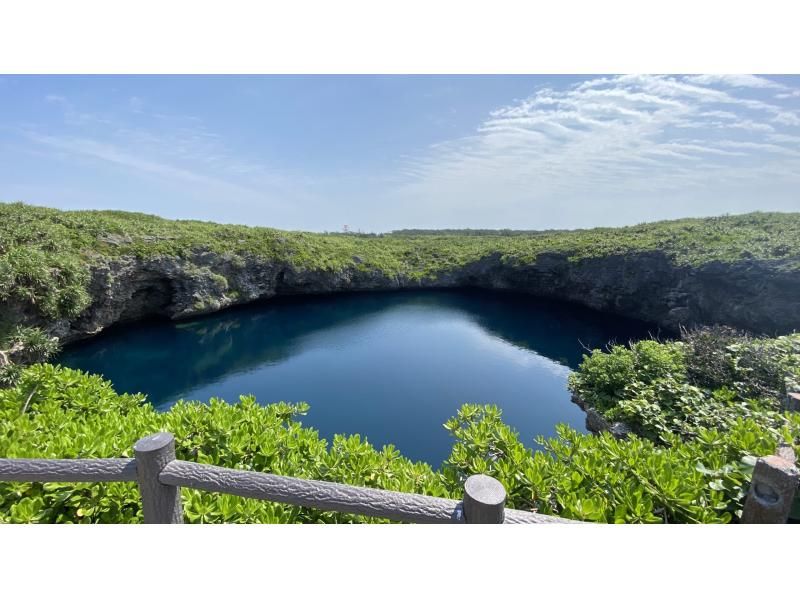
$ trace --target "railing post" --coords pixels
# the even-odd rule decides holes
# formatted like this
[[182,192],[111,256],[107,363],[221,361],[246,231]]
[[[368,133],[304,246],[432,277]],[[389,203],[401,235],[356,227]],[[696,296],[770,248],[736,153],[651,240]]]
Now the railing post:
[[792,412],[796,412],[800,411],[800,392],[788,392],[784,398],[783,404],[784,410]]
[[161,432],[140,439],[134,446],[138,483],[142,499],[144,523],[183,523],[183,517],[179,487],[162,484],[159,480],[159,475],[165,466],[175,459],[175,445],[173,435],[167,432]]
[[792,461],[780,454],[776,454],[758,459],[753,472],[751,483],[744,505],[741,519],[741,523],[786,523],[788,519],[800,477],[800,473]]
[[481,524],[486,523],[493,524],[504,523],[506,492],[501,483],[492,477],[480,474],[471,476],[465,481],[463,501],[464,518],[467,524]]

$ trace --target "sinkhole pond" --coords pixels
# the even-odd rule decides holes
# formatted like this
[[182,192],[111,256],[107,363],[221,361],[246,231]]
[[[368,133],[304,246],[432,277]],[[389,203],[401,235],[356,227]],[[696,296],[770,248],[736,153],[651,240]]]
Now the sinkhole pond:
[[453,441],[442,425],[464,403],[494,403],[502,409],[504,421],[515,428],[526,445],[534,447],[536,435],[552,436],[559,421],[585,431],[583,411],[570,400],[566,377],[578,366],[586,347],[603,347],[610,342],[621,343],[659,333],[653,326],[577,306],[547,301],[520,294],[472,290],[343,294],[279,298],[188,321],[148,321],[113,328],[100,337],[68,347],[59,358],[60,364],[105,376],[119,392],[144,392],[158,409],[166,409],[179,400],[208,401],[211,396],[235,402],[241,394],[254,394],[259,402],[307,402],[311,409],[302,421],[330,440],[336,433],[359,434],[378,448],[391,443],[407,457],[439,465],[448,455]]

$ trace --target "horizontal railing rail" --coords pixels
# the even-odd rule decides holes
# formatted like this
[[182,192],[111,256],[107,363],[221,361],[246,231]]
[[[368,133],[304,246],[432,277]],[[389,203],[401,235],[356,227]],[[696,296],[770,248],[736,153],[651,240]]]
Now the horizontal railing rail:
[[0,459],[0,482],[138,482],[141,495],[145,523],[183,523],[180,487],[223,493],[310,508],[412,523],[499,523],[520,524],[581,523],[576,521],[524,511],[505,508],[506,492],[500,481],[485,475],[471,476],[465,481],[463,501],[416,494],[361,487],[331,482],[288,477],[273,474],[226,468],[175,459],[174,436],[163,432],[141,439],[134,447],[135,458],[83,459]]
[[[161,432],[139,440],[134,447],[135,458],[77,459],[18,459],[0,458],[0,482],[138,482],[145,523],[184,523],[179,488],[184,487],[310,508],[412,523],[498,523],[521,524],[577,523],[582,522],[530,512],[505,508],[506,492],[500,481],[485,475],[472,475],[465,481],[463,500],[457,500],[264,473],[176,460],[174,436]],[[781,445],[775,455],[758,458],[740,521],[744,523],[785,523],[789,517],[800,477],[792,447]]]
[[138,480],[135,459],[113,458],[107,459],[0,459],[0,481],[35,482],[128,482]]

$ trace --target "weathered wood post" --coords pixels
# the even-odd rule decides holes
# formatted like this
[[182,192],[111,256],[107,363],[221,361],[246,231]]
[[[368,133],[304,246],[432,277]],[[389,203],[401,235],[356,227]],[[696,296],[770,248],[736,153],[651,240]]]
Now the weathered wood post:
[[744,505],[741,519],[741,523],[786,523],[790,513],[800,477],[800,473],[794,463],[794,456],[793,451],[784,450],[775,455],[759,458],[754,469],[750,487]]
[[492,477],[480,474],[471,476],[465,481],[463,501],[464,518],[467,524],[481,524],[486,523],[493,524],[504,523],[506,492],[501,483]]
[[160,432],[141,439],[134,445],[134,449],[137,472],[138,483],[142,499],[144,519],[144,523],[183,523],[183,517],[179,487],[162,484],[159,480],[159,475],[165,466],[175,459],[175,444],[173,435],[167,432]]

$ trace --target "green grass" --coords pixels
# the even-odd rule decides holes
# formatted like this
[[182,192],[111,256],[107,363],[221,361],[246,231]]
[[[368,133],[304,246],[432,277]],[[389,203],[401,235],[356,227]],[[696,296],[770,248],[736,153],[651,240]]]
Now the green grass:
[[146,257],[160,255],[187,257],[202,250],[235,256],[252,256],[291,264],[298,268],[336,271],[350,267],[416,279],[430,277],[496,252],[509,261],[532,263],[541,253],[556,252],[575,260],[660,250],[678,265],[699,265],[717,260],[728,262],[745,259],[767,260],[782,268],[800,268],[800,213],[752,213],[747,215],[668,221],[618,228],[602,228],[572,231],[403,231],[382,235],[334,234],[282,231],[274,228],[225,225],[189,220],[169,220],[150,215],[118,211],[63,211],[17,203],[0,205],[0,300],[16,299],[33,305],[46,317],[73,317],[88,304],[87,286],[89,266],[100,259],[127,256]]

